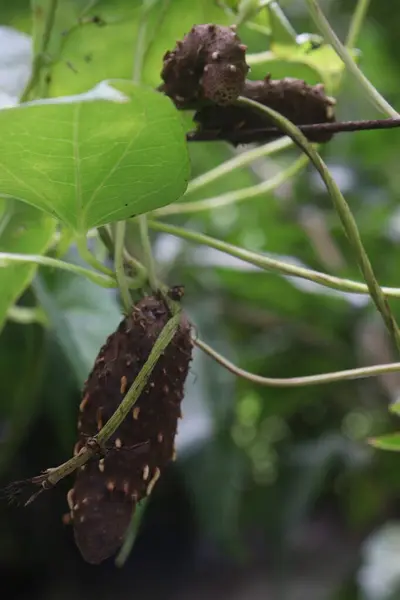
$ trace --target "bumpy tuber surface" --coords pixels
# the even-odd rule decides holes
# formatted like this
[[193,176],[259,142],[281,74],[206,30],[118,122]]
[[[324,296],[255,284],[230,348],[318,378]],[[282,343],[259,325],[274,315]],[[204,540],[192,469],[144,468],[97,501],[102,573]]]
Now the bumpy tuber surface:
[[[90,563],[100,563],[117,551],[121,544],[137,503],[150,494],[165,467],[175,456],[174,443],[178,420],[181,416],[181,403],[184,393],[184,384],[188,373],[192,350],[189,322],[182,313],[180,325],[173,339],[156,365],[142,393],[128,416],[109,441],[110,447],[103,457],[94,458],[78,470],[74,487],[68,493],[68,503],[76,542],[84,559]],[[85,384],[79,411],[77,453],[90,437],[96,435],[103,425],[113,414],[146,361],[157,338],[171,316],[163,299],[153,296],[142,299],[108,339],[98,354],[92,371]]]

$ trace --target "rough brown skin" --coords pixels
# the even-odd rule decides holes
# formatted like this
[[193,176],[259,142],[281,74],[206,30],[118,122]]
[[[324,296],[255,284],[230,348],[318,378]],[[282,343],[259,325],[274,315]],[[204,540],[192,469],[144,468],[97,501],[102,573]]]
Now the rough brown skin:
[[[94,459],[85,464],[77,473],[75,485],[68,495],[68,501],[76,542],[84,559],[89,563],[98,564],[116,552],[120,546],[136,505],[140,500],[149,495],[165,467],[175,456],[174,443],[178,420],[181,416],[181,403],[184,393],[184,384],[188,373],[192,350],[189,322],[183,314],[180,325],[173,339],[157,363],[147,384],[131,412],[108,442],[110,449],[103,458]],[[101,349],[83,390],[78,425],[78,442],[75,448],[76,453],[90,436],[96,435],[116,409],[147,359],[155,341],[171,316],[162,298],[146,297],[135,305],[131,314],[123,320]]]
[[[246,81],[242,95],[269,107],[283,115],[297,125],[304,125],[331,122],[335,120],[333,108],[335,104],[335,100],[325,94],[323,84],[311,86],[301,80],[287,78],[280,80],[273,80],[268,76],[262,81]],[[226,139],[236,145],[242,143],[243,137],[242,132],[275,126],[268,116],[248,107],[242,106],[233,106],[221,107],[216,105],[202,106],[195,114],[194,119],[198,126],[198,131],[217,131],[216,139]],[[334,134],[328,132],[315,132],[305,134],[310,141],[320,143],[329,141]],[[259,134],[255,141],[264,143],[279,136],[268,133],[261,139]],[[250,140],[247,134],[246,138],[247,144]]]
[[169,96],[179,109],[188,109],[199,106],[199,103],[210,101],[220,105],[229,105],[241,94],[249,68],[245,60],[246,47],[241,43],[234,26],[230,27],[220,26],[213,24],[195,25],[182,41],[177,41],[175,49],[164,54],[164,62],[161,76],[164,82],[159,89]]

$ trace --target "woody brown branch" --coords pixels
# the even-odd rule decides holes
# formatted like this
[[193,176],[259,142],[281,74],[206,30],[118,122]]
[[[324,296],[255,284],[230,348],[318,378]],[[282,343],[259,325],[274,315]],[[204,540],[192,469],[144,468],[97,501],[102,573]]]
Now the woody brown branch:
[[[242,143],[240,144],[261,142],[274,137],[280,137],[284,134],[277,128],[271,127],[228,132],[224,131],[222,135],[219,130],[192,131],[188,133],[186,137],[188,142],[215,141],[227,141],[233,143]],[[390,119],[362,120],[339,122],[329,122],[316,124],[296,125],[304,134],[326,132],[334,134],[345,132],[352,132],[391,129],[400,127],[400,118],[388,118]]]

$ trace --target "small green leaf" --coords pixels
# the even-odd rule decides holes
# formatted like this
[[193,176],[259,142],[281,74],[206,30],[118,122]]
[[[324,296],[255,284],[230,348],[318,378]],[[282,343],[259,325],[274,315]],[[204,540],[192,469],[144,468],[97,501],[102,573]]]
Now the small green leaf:
[[280,59],[285,59],[291,62],[299,62],[307,66],[316,70],[320,76],[320,80],[326,84],[332,93],[344,70],[344,64],[335,51],[330,45],[324,44],[314,49],[310,49],[308,43],[303,43],[292,47],[282,46],[278,44],[274,46],[273,50],[276,57]]
[[344,65],[331,46],[325,44],[310,51],[307,44],[297,44],[287,45],[273,44],[270,51],[264,53],[249,55],[248,62],[252,67],[251,75],[252,79],[259,79],[264,77],[268,72],[274,80],[286,77],[292,77],[305,80],[311,84],[323,82],[326,86],[328,93],[334,93],[344,71]]
[[369,441],[370,444],[376,448],[380,449],[400,452],[400,432],[397,433],[389,434],[376,438],[371,438]]
[[[0,251],[27,254],[43,254],[49,246],[55,229],[55,221],[43,213],[30,206],[11,199],[7,200],[0,198]],[[6,319],[7,312],[33,279],[37,268],[35,265],[13,265],[0,267],[0,332]]]
[[152,90],[136,86],[130,82],[118,81],[112,87],[105,82],[86,94],[54,100],[35,102],[0,111],[0,125],[2,133],[0,144],[0,196],[13,196],[38,208],[57,218],[76,232],[83,233],[93,227],[135,216],[165,205],[179,198],[185,191],[189,175],[189,162],[184,132],[179,114],[168,98]]

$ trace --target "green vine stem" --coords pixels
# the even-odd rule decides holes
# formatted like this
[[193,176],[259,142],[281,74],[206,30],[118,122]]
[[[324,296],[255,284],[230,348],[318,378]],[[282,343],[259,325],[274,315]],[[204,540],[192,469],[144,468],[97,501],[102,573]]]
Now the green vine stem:
[[77,237],[76,242],[77,248],[80,255],[82,259],[95,269],[95,270],[112,277],[114,277],[114,272],[109,268],[104,265],[99,261],[96,258],[87,248],[87,240],[86,235]]
[[148,504],[148,498],[144,498],[135,508],[129,525],[125,535],[123,544],[115,559],[115,565],[120,568],[123,567],[130,554],[131,551],[136,540],[137,533],[145,511]]
[[[46,63],[46,55],[50,40],[58,5],[58,0],[49,0],[45,20],[44,28],[42,38],[40,41],[39,48],[36,52],[33,61],[31,76],[25,89],[21,96],[20,101],[22,103],[28,101],[30,98],[39,81],[42,68]],[[32,3],[33,22],[34,28],[36,24],[36,19],[43,18],[43,9],[39,4],[34,1]],[[35,17],[35,12],[38,15]]]
[[64,463],[56,467],[47,469],[42,476],[33,478],[33,482],[38,481],[44,490],[53,487],[62,479],[74,472],[75,470],[83,465],[101,449],[104,448],[108,440],[118,428],[131,410],[144,388],[159,358],[165,350],[173,338],[178,327],[181,317],[179,312],[165,324],[150,353],[148,358],[118,408],[95,437],[91,439],[91,443],[84,446],[77,455]]
[[400,363],[392,363],[352,369],[316,375],[286,378],[273,378],[263,377],[244,370],[237,366],[220,354],[207,344],[199,339],[194,339],[194,344],[200,349],[229,371],[235,375],[258,385],[283,388],[292,387],[309,386],[336,382],[371,377],[387,373],[391,373],[400,371]]
[[297,35],[295,30],[291,24],[283,11],[280,6],[278,0],[270,0],[264,4],[272,14],[273,13],[275,20],[279,21],[280,27],[284,32],[285,38],[294,43],[296,42],[296,37]]
[[124,248],[123,252],[125,263],[136,271],[135,277],[131,279],[134,285],[130,284],[130,289],[139,289],[143,287],[146,282],[148,278],[147,273],[147,269],[135,258],[130,254],[126,248]]
[[[201,245],[210,247],[240,259],[264,270],[291,276],[299,277],[338,291],[370,295],[368,285],[362,283],[329,275],[321,272],[294,265],[275,259],[270,258],[259,253],[247,250],[211,237],[204,234],[158,221],[149,220],[149,225],[152,229],[173,235]],[[382,292],[387,296],[400,298],[400,288],[383,287]]]
[[213,210],[220,208],[245,200],[249,200],[261,195],[269,193],[284,183],[303,169],[308,164],[309,160],[304,154],[288,167],[280,171],[268,180],[256,185],[226,193],[215,197],[208,198],[194,202],[184,202],[171,204],[154,211],[154,216],[164,216],[174,214],[185,214],[197,212],[205,210]]
[[196,191],[220,178],[230,174],[234,170],[248,165],[254,161],[262,157],[271,156],[276,153],[291,147],[293,144],[292,139],[285,137],[252,149],[248,150],[237,155],[214,168],[199,176],[190,181],[184,197]]
[[238,101],[239,104],[249,107],[264,113],[287,135],[289,135],[310,159],[324,182],[353,250],[360,269],[363,275],[372,298],[399,350],[400,348],[400,332],[387,300],[376,279],[370,262],[362,243],[356,222],[346,201],[325,164],[318,153],[297,127],[277,112],[267,107],[249,99],[241,97]]
[[357,42],[358,39],[369,8],[370,2],[372,0],[358,0],[356,7],[353,13],[346,39],[346,47],[349,49],[353,48]]
[[156,291],[158,288],[155,264],[152,252],[151,243],[149,235],[147,215],[142,215],[138,217],[139,221],[139,227],[141,242],[144,254],[144,261],[147,271],[149,284],[152,290]]
[[399,113],[388,103],[361,71],[355,62],[347,49],[341,42],[333,30],[318,4],[317,0],[307,0],[308,9],[311,16],[326,42],[330,43],[333,48],[344,63],[347,69],[358,83],[364,90],[367,96],[374,105],[382,112],[390,117],[395,118],[399,117]]
[[115,229],[114,265],[116,277],[120,293],[123,306],[126,313],[129,313],[132,305],[132,299],[129,290],[129,288],[124,268],[124,248],[126,228],[126,221],[121,221],[116,224]]
[[[129,289],[141,289],[147,280],[147,270],[142,264],[129,253],[125,246],[123,248],[123,256],[125,263],[131,267],[135,272],[135,276],[129,278]],[[114,256],[115,252],[115,245],[112,234],[110,225],[103,226],[98,229],[98,234],[101,240],[107,249],[110,255]]]
[[46,256],[25,254],[18,254],[14,253],[0,252],[0,267],[8,267],[14,263],[31,264],[64,270],[87,278],[98,285],[105,288],[113,288],[117,287],[115,277],[96,272],[77,265]]
[[[137,39],[134,51],[134,56],[133,81],[138,84],[141,80],[144,57],[148,46],[146,40],[146,35],[148,20],[151,10],[157,2],[157,0],[143,0],[138,30]],[[144,260],[150,287],[153,291],[157,290],[156,270],[149,234],[147,220],[147,215],[145,213],[139,217],[139,224],[140,238],[144,255]]]

